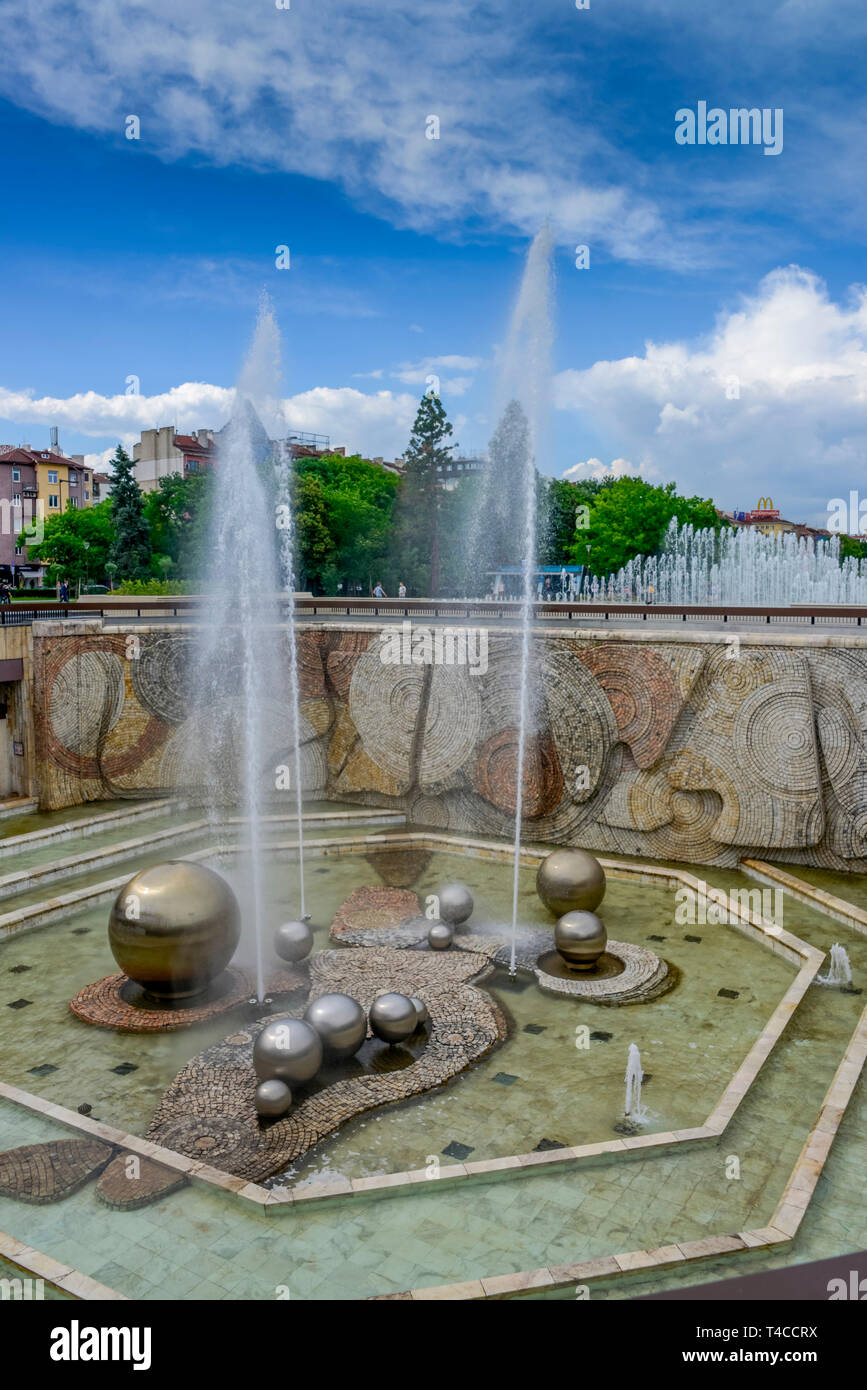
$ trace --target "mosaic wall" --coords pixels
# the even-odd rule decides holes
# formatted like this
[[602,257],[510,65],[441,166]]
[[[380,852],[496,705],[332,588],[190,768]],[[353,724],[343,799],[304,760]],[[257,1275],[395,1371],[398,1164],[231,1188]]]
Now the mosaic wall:
[[[584,845],[596,850],[727,865],[749,854],[862,872],[867,871],[867,641],[818,645],[792,637],[741,640],[737,655],[723,639],[647,641],[624,633],[602,641],[548,632],[532,640],[533,724],[522,781],[526,840]],[[405,810],[415,824],[509,837],[516,800],[520,652],[515,634],[489,630],[486,672],[474,675],[468,665],[382,663],[379,633],[347,626],[305,629],[299,638],[302,708],[301,776],[307,793]],[[178,629],[141,632],[137,651],[125,634],[46,626],[34,638],[35,729],[41,803],[46,810],[106,797],[145,797],[167,792],[233,797],[225,778],[239,736],[238,703],[231,675],[205,693],[188,688],[190,634]],[[291,811],[293,777],[290,708],[275,699],[262,785]]]

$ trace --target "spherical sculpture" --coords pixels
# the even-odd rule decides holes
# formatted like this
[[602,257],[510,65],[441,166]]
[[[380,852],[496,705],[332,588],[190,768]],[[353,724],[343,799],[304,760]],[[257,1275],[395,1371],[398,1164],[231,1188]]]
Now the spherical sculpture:
[[168,861],[142,870],[131,878],[118,893],[109,917],[109,945],[122,971],[151,994],[160,998],[182,998],[202,992],[225,969],[234,953],[240,937],[241,916],[238,902],[231,888],[219,874],[201,864],[187,861]]
[[557,849],[547,856],[538,869],[536,885],[539,897],[556,918],[574,911],[595,911],[605,895],[606,883],[604,871],[596,858],[585,850]]
[[577,970],[590,970],[604,952],[607,940],[607,932],[603,922],[595,913],[587,911],[573,911],[567,913],[559,919],[555,927],[555,944],[557,951],[570,968]]
[[432,950],[445,950],[451,946],[453,941],[453,933],[451,927],[441,922],[434,922],[428,930],[427,939]]
[[474,903],[473,896],[465,884],[457,882],[443,886],[438,893],[440,918],[443,922],[454,925],[459,925],[466,921],[472,914]]
[[256,1074],[261,1080],[279,1079],[290,1085],[307,1083],[316,1075],[322,1063],[323,1049],[319,1034],[309,1023],[302,1020],[285,1017],[273,1020],[259,1033],[253,1048],[253,1063]]
[[277,1079],[271,1079],[260,1082],[256,1089],[255,1096],[255,1107],[258,1115],[271,1117],[285,1114],[291,1106],[292,1098],[291,1091],[284,1081]]
[[283,960],[294,963],[303,959],[311,952],[313,945],[313,934],[308,924],[301,921],[288,921],[276,929],[274,940],[274,948],[277,955]]
[[344,993],[329,993],[321,996],[312,1002],[305,1011],[304,1018],[316,1031],[320,1038],[326,1055],[332,1060],[346,1059],[358,1051],[366,1036],[366,1017],[363,1009],[357,1001]]
[[429,1011],[423,1001],[418,996],[411,996],[411,1000],[416,1010],[418,1027],[429,1021]]
[[411,1036],[418,1026],[418,1017],[415,1006],[410,998],[400,993],[390,992],[378,996],[374,1001],[369,1012],[369,1020],[372,1031],[377,1037],[390,1044],[398,1043]]

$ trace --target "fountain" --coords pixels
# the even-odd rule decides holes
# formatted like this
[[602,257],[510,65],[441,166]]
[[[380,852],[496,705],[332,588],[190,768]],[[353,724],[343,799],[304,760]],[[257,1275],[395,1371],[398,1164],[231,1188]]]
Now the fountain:
[[636,556],[615,573],[601,579],[597,577],[586,583],[583,598],[595,601],[682,604],[786,605],[791,604],[867,604],[867,563],[850,557],[840,562],[840,537],[815,540],[790,533],[763,534],[753,527],[728,528],[718,531],[682,526],[673,518],[658,556]]
[[638,1125],[646,1122],[648,1115],[646,1108],[641,1104],[641,1088],[644,1075],[641,1064],[640,1052],[636,1044],[632,1043],[629,1046],[627,1066],[625,1076],[625,1096],[624,1113],[627,1119]]
[[837,987],[844,987],[850,985],[852,980],[851,966],[847,950],[839,943],[835,943],[831,946],[830,955],[830,964],[827,974],[817,976],[817,983],[828,986]]
[[[209,540],[191,688],[196,702],[202,701],[207,720],[203,734],[206,789],[210,809],[241,802],[244,824],[239,892],[245,926],[244,948],[254,957],[257,999],[265,998],[264,931],[264,882],[262,822],[266,790],[278,785],[276,774],[291,748],[290,787],[293,781],[297,808],[301,913],[304,917],[303,854],[297,663],[292,595],[293,533],[290,493],[291,454],[271,442],[260,421],[280,419],[280,338],[272,308],[262,301],[251,346],[238,383],[232,416],[221,437],[215,472]],[[288,622],[289,709],[275,697],[286,683],[279,655]]]
[[[503,445],[505,451],[516,455],[521,490],[521,617],[518,744],[517,753],[511,940],[509,974],[516,975],[517,923],[525,752],[530,729],[529,667],[534,595],[532,591],[536,543],[536,475],[535,458],[540,449],[550,373],[552,340],[551,269],[552,241],[550,230],[546,225],[537,233],[527,255],[525,269],[509,329],[500,376],[500,398],[509,402],[498,433],[506,433]],[[518,397],[525,409],[514,409]]]

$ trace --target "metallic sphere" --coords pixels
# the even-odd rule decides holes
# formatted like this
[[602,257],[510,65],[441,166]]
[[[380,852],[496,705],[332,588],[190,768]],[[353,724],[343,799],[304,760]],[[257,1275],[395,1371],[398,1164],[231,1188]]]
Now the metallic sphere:
[[538,869],[536,885],[538,895],[552,914],[558,918],[573,911],[595,911],[604,897],[606,886],[605,874],[597,859],[591,854],[581,849],[564,849],[554,851],[545,858]]
[[444,950],[449,948],[453,941],[453,933],[451,927],[442,922],[434,922],[428,930],[427,939],[432,950]]
[[570,968],[578,970],[589,970],[594,966],[604,951],[607,941],[607,932],[603,922],[595,913],[587,911],[573,911],[567,913],[559,919],[555,927],[554,939],[557,951]]
[[258,1114],[262,1116],[279,1116],[285,1114],[291,1106],[292,1100],[291,1091],[284,1081],[277,1079],[270,1079],[260,1082],[256,1089],[255,1096],[255,1107]]
[[429,1011],[423,1001],[418,996],[411,996],[411,1001],[416,1010],[418,1025],[420,1026],[429,1021]]
[[240,937],[241,916],[237,899],[226,881],[212,869],[191,861],[168,861],[142,870],[131,878],[119,892],[111,910],[108,927],[110,948],[122,971],[151,994],[161,998],[182,998],[202,992],[226,968],[234,953]]
[[438,891],[440,919],[447,924],[459,925],[466,921],[472,914],[474,903],[473,897],[467,886],[463,883],[455,882],[444,886]]
[[390,1044],[398,1043],[411,1036],[418,1026],[418,1017],[415,1006],[410,998],[400,993],[389,992],[376,997],[369,1011],[369,1020],[372,1031],[377,1037]]
[[331,993],[320,996],[309,1004],[303,1018],[315,1029],[321,1040],[326,1054],[332,1060],[346,1059],[356,1053],[366,1038],[366,1019],[364,1009],[356,1000],[343,993]]
[[253,1050],[253,1063],[256,1074],[261,1080],[279,1079],[290,1085],[307,1083],[316,1075],[322,1063],[323,1055],[322,1043],[318,1033],[307,1021],[283,1017],[270,1021],[256,1039]]
[[303,959],[311,952],[313,945],[313,934],[308,924],[301,921],[288,921],[276,929],[274,940],[274,948],[277,955],[283,960],[294,963]]

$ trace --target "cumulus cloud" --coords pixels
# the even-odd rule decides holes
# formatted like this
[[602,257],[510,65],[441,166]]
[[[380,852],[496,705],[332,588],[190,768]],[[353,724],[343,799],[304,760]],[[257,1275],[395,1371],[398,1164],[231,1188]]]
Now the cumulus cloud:
[[637,461],[635,471],[677,481],[681,488],[714,498],[722,507],[752,507],[760,495],[770,495],[794,519],[824,523],[830,498],[847,495],[852,487],[867,491],[867,289],[855,285],[843,303],[832,299],[825,284],[808,270],[793,266],[773,271],[736,307],[720,315],[712,332],[700,342],[646,343],[644,355],[597,363],[585,370],[565,370],[555,379],[555,402],[561,410],[578,412],[622,455]]
[[[219,428],[228,420],[235,391],[206,383],[185,383],[162,394],[105,396],[92,391],[64,398],[35,396],[32,392],[11,391],[0,388],[0,416],[22,428],[29,425],[57,426],[86,435],[116,437],[129,447],[144,429],[173,423],[181,433],[204,427]],[[319,387],[282,400],[278,409],[287,430],[327,434],[334,446],[345,445],[350,452],[387,457],[399,456],[405,449],[419,401],[412,393],[382,390],[370,395],[350,387]]]
[[575,483],[584,480],[594,480],[601,481],[608,477],[615,477],[642,475],[652,476],[652,469],[646,464],[634,465],[626,459],[617,458],[606,464],[598,458],[593,457],[579,462],[566,469],[561,476],[565,479]]

